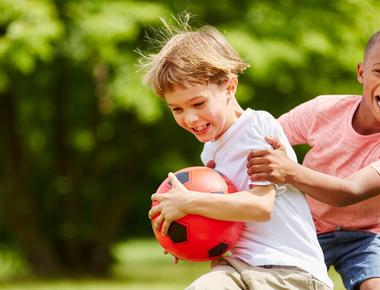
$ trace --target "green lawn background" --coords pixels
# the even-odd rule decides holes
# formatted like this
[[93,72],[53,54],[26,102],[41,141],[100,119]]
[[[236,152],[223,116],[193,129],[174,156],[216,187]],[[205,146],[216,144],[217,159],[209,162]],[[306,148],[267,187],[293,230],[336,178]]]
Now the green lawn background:
[[[209,263],[191,263],[181,261],[178,265],[173,264],[171,257],[168,255],[163,255],[161,248],[155,240],[151,239],[141,239],[130,241],[116,245],[113,249],[113,253],[116,261],[112,269],[113,278],[101,280],[85,279],[40,280],[29,276],[28,271],[16,253],[9,250],[0,249],[0,289],[5,290],[70,290],[74,289],[83,290],[144,290],[148,289],[155,290],[175,290],[182,289],[197,277],[209,269]],[[343,290],[344,288],[337,273],[332,269],[329,273],[331,278],[334,280],[336,290]]]

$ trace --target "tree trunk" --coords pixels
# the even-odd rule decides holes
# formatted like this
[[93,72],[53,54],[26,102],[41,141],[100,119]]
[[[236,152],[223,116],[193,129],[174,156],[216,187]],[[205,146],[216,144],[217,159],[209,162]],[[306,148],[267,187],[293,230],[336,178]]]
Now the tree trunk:
[[45,235],[40,223],[38,211],[34,200],[32,194],[29,190],[29,179],[27,178],[26,169],[28,167],[27,160],[24,155],[18,135],[15,129],[17,126],[16,112],[14,96],[9,89],[4,92],[1,103],[0,110],[4,147],[7,153],[5,156],[6,160],[5,167],[9,175],[9,186],[4,190],[3,205],[4,221],[16,238],[20,245],[27,260],[36,274],[46,276],[50,276],[57,275],[61,270],[57,259]]
[[59,204],[61,216],[57,226],[61,227],[59,238],[61,243],[56,250],[60,255],[61,264],[66,267],[69,273],[77,272],[77,269],[82,267],[80,259],[81,255],[81,240],[79,231],[80,213],[80,193],[76,185],[78,178],[74,177],[72,159],[68,151],[68,146],[67,142],[69,133],[68,127],[66,123],[65,108],[66,110],[65,99],[67,98],[66,75],[67,71],[64,60],[58,56],[55,65],[55,84],[52,98],[54,106],[53,133],[53,140],[54,164],[55,168],[53,170],[55,176],[65,180],[67,185],[66,192],[57,193],[59,196]]

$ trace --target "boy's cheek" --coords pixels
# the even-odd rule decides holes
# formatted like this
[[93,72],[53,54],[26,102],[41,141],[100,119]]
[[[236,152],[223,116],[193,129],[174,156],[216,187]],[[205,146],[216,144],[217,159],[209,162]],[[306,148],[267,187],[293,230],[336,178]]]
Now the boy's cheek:
[[177,117],[173,112],[172,114],[175,121],[179,126],[183,128],[182,122],[181,121],[179,117],[178,119],[178,115]]
[[175,120],[178,126],[179,126],[183,129],[188,131],[191,132],[186,126],[180,119],[175,118]]

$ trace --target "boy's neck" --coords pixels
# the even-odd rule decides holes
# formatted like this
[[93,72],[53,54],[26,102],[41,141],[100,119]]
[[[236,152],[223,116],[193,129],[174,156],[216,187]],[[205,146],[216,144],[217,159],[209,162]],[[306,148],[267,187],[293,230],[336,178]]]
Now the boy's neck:
[[365,105],[362,100],[353,116],[352,122],[352,126],[353,128],[358,134],[363,135],[370,135],[375,134],[380,132],[380,125],[378,121],[373,117],[369,109],[365,108]]
[[[225,129],[226,131],[230,129],[232,125],[236,122],[243,113],[244,111],[235,99],[234,98],[233,103],[230,104],[229,111],[228,125]],[[222,136],[218,136],[217,138],[212,141],[216,141]],[[225,133],[224,131],[222,135],[226,134]]]
[[237,101],[235,101],[234,106],[234,110],[236,118],[238,119],[244,111],[242,107],[241,107]]

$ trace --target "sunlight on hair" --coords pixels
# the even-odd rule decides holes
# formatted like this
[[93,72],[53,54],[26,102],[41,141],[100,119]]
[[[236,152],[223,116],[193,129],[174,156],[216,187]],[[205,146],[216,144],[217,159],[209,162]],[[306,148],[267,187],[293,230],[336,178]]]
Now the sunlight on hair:
[[189,13],[184,12],[177,17],[173,16],[174,24],[171,24],[161,17],[161,21],[164,27],[154,30],[154,37],[147,36],[147,40],[155,49],[159,48],[159,52],[151,52],[145,53],[137,51],[140,56],[139,65],[140,69],[145,71],[144,84],[151,86],[156,95],[163,97],[165,93],[173,90],[175,86],[184,87],[188,85],[212,83],[220,84],[226,81],[233,75],[237,75],[243,72],[249,65],[241,58],[217,29],[211,26],[203,26],[193,31],[189,23],[191,17]]

